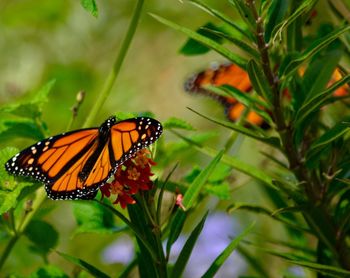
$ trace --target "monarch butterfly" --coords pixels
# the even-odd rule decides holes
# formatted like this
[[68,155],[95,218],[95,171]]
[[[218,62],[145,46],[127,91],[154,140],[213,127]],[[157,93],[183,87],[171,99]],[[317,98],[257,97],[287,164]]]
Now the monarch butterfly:
[[[184,87],[187,92],[208,96],[213,98],[220,102],[225,108],[225,112],[228,119],[233,122],[239,119],[245,109],[244,105],[236,100],[235,98],[218,95],[205,88],[208,85],[218,86],[225,85],[229,85],[245,93],[250,93],[252,86],[247,72],[236,65],[231,63],[227,63],[225,64],[217,65],[195,74],[186,81]],[[250,111],[245,120],[250,124],[259,126],[263,128],[268,128],[269,126],[256,112]],[[333,92],[333,97],[342,97],[348,95],[350,90],[349,85],[345,84]],[[327,88],[342,78],[339,68],[336,68],[331,78],[328,83]],[[283,93],[284,97],[291,98],[287,89]],[[299,73],[301,76],[305,73],[305,68],[301,68]]]
[[[206,85],[220,86],[223,85],[229,85],[243,92],[248,93],[252,90],[252,85],[249,79],[247,72],[236,65],[231,63],[226,63],[228,64],[216,65],[196,74],[189,78],[185,83],[185,91],[208,96],[220,102],[225,108],[225,114],[230,121],[235,121],[239,119],[245,109],[245,106],[234,98],[218,95],[205,88]],[[246,119],[248,123],[255,125],[264,126],[266,125],[262,117],[253,111],[249,111]]]
[[60,134],[40,141],[18,153],[5,163],[5,168],[10,174],[24,176],[29,176],[44,183],[49,198],[56,200],[59,199],[63,200],[70,199],[94,199],[100,186],[104,185],[107,181],[115,172],[117,168],[137,152],[155,142],[160,136],[162,132],[162,126],[158,121],[151,118],[141,117],[129,119],[117,122],[115,117],[109,117],[99,128],[92,128],[82,129]]

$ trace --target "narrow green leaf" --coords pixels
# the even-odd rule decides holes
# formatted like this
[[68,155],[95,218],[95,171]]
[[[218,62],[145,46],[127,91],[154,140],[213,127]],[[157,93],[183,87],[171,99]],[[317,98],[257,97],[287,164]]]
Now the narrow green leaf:
[[235,0],[229,0],[229,2],[235,6],[239,13],[242,19],[246,22],[249,27],[250,25],[251,30],[256,30],[256,21],[247,1]]
[[[220,151],[212,160],[208,165],[195,179],[191,184],[184,195],[182,202],[183,206],[188,210],[192,207],[200,192],[203,187],[211,174],[220,160],[224,152],[225,151]],[[186,214],[182,210],[178,210],[175,215],[171,221],[169,238],[168,239],[166,249],[168,255],[172,245],[177,239],[183,227],[184,222],[186,218]]]
[[[253,204],[241,203],[237,203],[230,205],[227,209],[228,213],[232,213],[237,210],[245,210],[253,213],[257,213],[266,215],[270,217],[275,220],[276,220],[296,230],[302,231],[311,234],[311,231],[307,229],[307,228],[300,225],[299,225],[293,221],[291,221],[286,218],[279,215],[274,214],[274,212],[269,209],[266,208],[258,205]],[[298,212],[302,211],[299,207]]]
[[181,232],[184,225],[184,223],[186,219],[186,212],[182,211],[183,210],[178,209],[175,214],[172,218],[171,220],[169,236],[168,237],[166,247],[166,251],[167,257],[169,257],[170,251],[173,244],[178,238]]
[[62,252],[56,251],[56,253],[69,262],[79,267],[95,277],[104,278],[108,278],[111,276],[109,276],[98,269],[92,265],[83,260],[64,253]]
[[223,85],[219,87],[213,86],[208,86],[208,89],[213,92],[226,97],[228,96],[233,98],[244,105],[249,111],[253,111],[255,112],[260,116],[271,126],[273,125],[273,122],[268,112],[266,112],[263,108],[269,109],[269,105],[258,97],[253,95],[249,93],[245,93],[229,85]]
[[271,35],[274,27],[277,25],[282,21],[286,14],[288,10],[289,4],[289,0],[279,1],[281,0],[272,0],[272,2],[267,12],[267,22],[265,26],[265,41],[270,41]]
[[35,245],[31,249],[36,252],[40,254],[47,255],[48,252],[57,245],[58,241],[58,233],[54,227],[50,224],[44,221],[40,220],[32,220],[26,228],[25,233],[26,237]]
[[309,152],[311,152],[315,150],[316,149],[324,147],[324,146],[329,144],[343,135],[350,130],[350,126],[345,122],[350,120],[350,117],[348,117],[343,120],[327,131],[320,137],[315,141],[314,141],[310,147]]
[[230,255],[237,247],[241,240],[245,238],[247,234],[251,231],[255,224],[256,223],[253,223],[247,227],[241,234],[231,241],[231,242],[225,249],[215,260],[209,268],[202,277],[203,278],[209,278],[214,276],[215,274]]
[[184,120],[174,117],[169,117],[164,123],[163,121],[163,125],[164,129],[169,129],[173,128],[180,129],[191,130],[195,130],[195,129],[191,124]]
[[332,276],[333,277],[349,277],[350,275],[350,271],[348,271],[343,269],[328,265],[315,263],[305,260],[297,260],[293,259],[294,255],[292,254],[287,254],[284,252],[277,252],[273,250],[267,251],[267,252],[275,256],[282,258],[288,262],[292,264],[301,266],[315,271],[323,274]]
[[[180,48],[180,53],[188,56],[195,55],[201,55],[206,53],[210,51],[211,49],[199,42],[191,38],[186,41],[186,43]],[[213,32],[210,31],[213,30],[219,30],[217,26],[216,26],[210,22],[209,22],[204,25],[195,31],[197,33],[207,38],[217,42],[220,44],[223,42],[223,38],[219,36]]]
[[192,111],[195,113],[200,116],[224,127],[228,128],[245,135],[262,142],[269,145],[273,146],[275,148],[280,149],[280,141],[279,139],[275,137],[261,136],[252,130],[244,127],[237,124],[231,123],[227,121],[224,121],[207,116],[204,115],[190,108],[188,109]]
[[[129,216],[131,223],[136,226],[138,231],[141,231],[143,240],[137,237],[137,244],[139,247],[137,251],[138,262],[139,266],[139,272],[141,277],[156,277],[157,273],[155,260],[158,260],[159,257],[155,257],[157,252],[159,254],[164,251],[158,248],[157,241],[156,237],[152,230],[148,214],[146,213],[146,209],[142,204],[141,196],[136,204],[127,206]],[[147,245],[143,244],[147,242]]]
[[251,41],[253,42],[255,41],[255,37],[250,33],[252,32],[248,32],[235,23],[233,20],[222,13],[210,7],[206,4],[199,0],[189,0],[189,2],[194,4],[196,5],[208,13],[223,21],[224,22],[235,29],[237,31],[243,36],[247,38]]
[[93,16],[97,18],[98,16],[98,8],[96,3],[95,0],[80,0],[81,4],[85,10],[86,10],[92,14]]
[[262,97],[270,104],[272,103],[272,92],[267,80],[266,80],[265,76],[262,71],[258,64],[254,60],[250,60],[248,63],[247,68],[248,73],[251,81],[256,92]]
[[208,211],[203,217],[202,219],[197,225],[190,235],[183,247],[175,263],[172,271],[170,277],[173,278],[181,277],[182,274],[190,257],[190,256],[198,238],[204,226],[204,224],[208,214]]
[[216,30],[210,29],[205,28],[208,32],[213,34],[220,38],[226,39],[227,40],[235,45],[239,48],[252,56],[252,58],[259,59],[260,59],[260,55],[257,50],[253,48],[248,44],[241,40],[236,38],[235,36],[228,33],[224,32],[220,30]]
[[173,22],[161,17],[157,15],[151,14],[152,18],[153,17],[160,22],[172,28],[185,34],[191,38],[214,50],[231,61],[244,69],[245,67],[246,69],[246,60],[245,60],[228,49],[224,47],[218,43],[189,29],[181,26]]
[[[266,172],[261,170],[233,157],[224,154],[222,158],[222,162],[243,173],[260,181],[274,189],[277,190],[279,189],[274,185],[273,178],[266,174]],[[205,147],[189,138],[184,136],[180,134],[175,131],[171,131],[175,134],[189,144],[194,146],[198,150],[203,153],[212,157],[213,157],[218,153],[214,148]]]
[[299,66],[307,60],[314,56],[318,52],[326,47],[332,42],[337,39],[341,35],[346,32],[350,30],[350,25],[346,25],[346,26],[341,27],[331,32],[327,35],[319,39],[314,41],[307,49],[296,58],[291,60],[282,73],[281,79],[285,79],[296,71]]
[[342,86],[348,82],[350,82],[350,74],[349,74],[345,76],[345,77],[338,81],[328,88],[316,95],[315,95],[304,103],[298,112],[295,118],[295,125],[297,126],[301,124],[310,114],[316,111],[322,107],[327,101],[329,99],[332,97],[334,91]]
[[[286,28],[292,23],[300,16],[310,11],[313,7],[317,1],[318,0],[304,0],[306,1],[302,1],[301,5],[295,10],[293,14],[291,14],[288,18],[278,24],[279,25],[270,26],[274,28],[273,29],[270,36],[273,41],[275,41],[277,37],[281,37],[284,30]],[[283,2],[285,1],[280,1]]]
[[185,208],[188,209],[192,207],[196,199],[202,188],[205,184],[211,174],[221,159],[224,153],[224,151],[220,151],[209,164],[196,178],[187,190],[183,198],[182,202]]
[[302,81],[303,90],[306,101],[312,98],[317,95],[321,92],[327,87],[328,83],[331,79],[334,72],[337,67],[340,60],[344,53],[342,45],[339,41],[336,41],[331,44],[321,53],[317,57],[317,58],[312,60],[306,70],[303,76]]

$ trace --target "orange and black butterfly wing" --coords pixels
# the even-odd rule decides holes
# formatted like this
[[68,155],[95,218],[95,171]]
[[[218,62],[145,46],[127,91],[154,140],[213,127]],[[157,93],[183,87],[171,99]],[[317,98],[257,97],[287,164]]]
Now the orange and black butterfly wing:
[[[238,102],[235,98],[218,95],[205,88],[209,85],[216,86],[228,85],[237,89],[245,93],[249,93],[252,88],[248,73],[237,65],[230,63],[213,67],[194,75],[185,82],[185,91],[192,93],[199,94],[211,97],[219,101],[224,107],[227,118],[231,121],[237,121],[242,115],[246,108],[243,104]],[[253,111],[249,111],[246,119],[247,123],[265,128],[269,126],[268,125],[263,118]]]
[[[69,192],[69,198],[80,199],[89,199],[95,197],[95,193],[100,186],[104,185],[107,181],[115,172],[118,167],[140,150],[148,146],[158,139],[162,132],[162,128],[160,123],[154,119],[143,117],[116,122],[115,118],[111,117],[106,122],[102,124],[99,130],[98,142],[95,144],[85,153],[61,176],[54,183],[50,185],[51,194],[51,198],[59,197],[57,192]],[[69,186],[66,185],[69,179]]]
[[[91,129],[84,129],[65,133],[42,140],[20,152],[8,161],[5,165],[6,170],[13,175],[28,176],[45,183],[46,190],[50,198],[55,199],[68,199],[72,193],[77,188],[72,188],[71,193],[69,190],[58,192],[51,189],[52,185],[56,183],[59,179],[72,169],[79,159],[85,156],[86,153],[90,153],[97,147],[98,130],[96,127]],[[76,197],[80,197],[78,193]]]
[[218,66],[214,66],[198,73],[189,78],[185,83],[184,87],[187,92],[205,95],[213,98],[217,100],[226,106],[237,102],[235,98],[230,97],[226,97],[218,95],[205,88],[205,86],[211,85],[214,86],[228,85],[233,87],[243,92],[249,92],[252,88],[252,86],[247,72],[236,65],[231,63],[223,64]]
[[132,156],[139,150],[146,147],[154,142],[160,135],[162,131],[162,127],[158,121],[146,117],[126,120],[116,123],[115,117],[111,117],[102,124],[99,129],[95,128],[75,131],[48,138],[24,150],[9,160],[5,166],[8,172],[17,175],[30,176],[37,180],[44,182],[48,196],[52,199],[90,199],[94,198],[99,187],[106,183],[109,178],[113,175],[117,167]]

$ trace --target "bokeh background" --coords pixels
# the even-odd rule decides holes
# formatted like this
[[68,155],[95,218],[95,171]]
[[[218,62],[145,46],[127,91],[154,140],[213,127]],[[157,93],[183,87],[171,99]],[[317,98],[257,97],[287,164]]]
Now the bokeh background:
[[[75,102],[77,92],[83,89],[87,94],[72,128],[80,128],[98,95],[116,56],[130,19],[135,1],[125,0],[111,0],[97,1],[100,15],[96,19],[81,7],[80,1],[66,0],[1,0],[0,5],[0,105],[19,100],[39,88],[52,79],[57,80],[43,111],[43,117],[51,133],[56,134],[64,131],[71,117],[71,108]],[[154,20],[148,13],[154,13],[195,30],[213,18],[192,5],[173,0],[148,0],[145,4],[141,20],[120,74],[110,96],[95,121],[96,126],[110,115],[119,112],[135,112],[152,111],[161,122],[170,117],[181,118],[189,122],[200,131],[213,131],[219,134],[210,143],[218,149],[229,135],[228,131],[217,127],[194,114],[186,108],[190,107],[213,116],[224,118],[223,108],[211,100],[194,97],[186,94],[183,89],[184,80],[194,72],[204,69],[213,61],[224,62],[223,58],[212,52],[202,56],[186,57],[180,54],[179,50],[186,40],[184,36]],[[48,200],[43,207],[43,211],[50,211],[44,218],[59,231],[60,237],[57,249],[86,260],[107,273],[116,273],[123,268],[123,260],[129,255],[131,246],[125,238],[126,234],[80,234],[73,236],[76,225],[70,202],[55,202]],[[214,234],[211,239],[207,232],[204,241],[209,254],[219,242],[227,242],[247,224],[254,220],[258,220],[255,233],[277,235],[283,240],[284,233],[276,223],[263,216],[258,219],[249,213],[234,212],[233,216],[225,213],[225,208],[234,201],[238,201],[263,204],[267,201],[259,186],[246,177],[232,171],[232,200],[207,199],[199,208],[199,213],[209,208],[214,211],[206,227]],[[43,264],[42,258],[34,254],[29,247],[31,243],[23,236],[11,254],[4,268],[5,273],[15,273],[19,275],[28,275]],[[267,148],[240,137],[238,147],[232,149],[240,159],[263,168],[268,166],[259,151]],[[179,178],[194,165],[205,165],[209,158],[197,153],[187,154],[175,156],[173,163],[179,162],[180,166],[175,176]],[[208,0],[206,3],[235,17],[234,9],[225,1]],[[229,264],[235,268],[235,274],[249,273],[248,268],[235,253]],[[49,256],[49,261],[70,272],[74,271],[73,266],[54,253]],[[33,143],[25,140],[17,142],[0,142],[1,147],[15,144],[19,149]],[[166,133],[163,140],[168,143],[179,141],[176,137]],[[272,268],[281,262],[264,255]],[[0,251],[5,247],[5,241],[1,240]],[[194,214],[191,227],[198,221]],[[224,229],[215,230],[219,222]],[[281,277],[282,273],[276,273],[276,277]],[[196,269],[200,264],[193,262]]]

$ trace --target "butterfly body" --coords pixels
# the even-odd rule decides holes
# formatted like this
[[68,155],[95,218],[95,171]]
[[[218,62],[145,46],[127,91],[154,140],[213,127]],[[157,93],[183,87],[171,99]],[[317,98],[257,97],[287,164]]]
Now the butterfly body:
[[148,146],[158,139],[162,132],[161,124],[152,118],[142,117],[117,122],[115,117],[110,117],[98,128],[90,128],[73,131],[57,135],[43,140],[23,150],[8,161],[5,165],[6,170],[13,175],[26,176],[30,176],[36,180],[43,182],[49,197],[52,199],[89,199],[94,198],[99,187],[106,183],[109,178],[114,174],[117,168],[138,151]]

